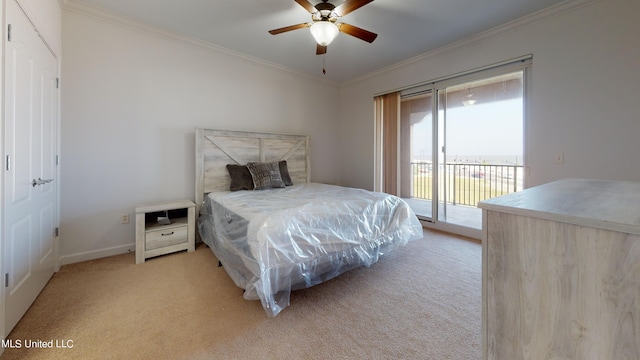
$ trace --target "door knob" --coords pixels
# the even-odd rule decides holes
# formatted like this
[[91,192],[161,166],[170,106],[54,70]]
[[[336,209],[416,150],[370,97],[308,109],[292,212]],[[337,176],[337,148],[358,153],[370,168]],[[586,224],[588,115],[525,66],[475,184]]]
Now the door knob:
[[32,186],[34,187],[45,184],[50,183],[54,180],[53,178],[44,180],[39,177],[37,178],[39,179],[33,179],[32,182]]

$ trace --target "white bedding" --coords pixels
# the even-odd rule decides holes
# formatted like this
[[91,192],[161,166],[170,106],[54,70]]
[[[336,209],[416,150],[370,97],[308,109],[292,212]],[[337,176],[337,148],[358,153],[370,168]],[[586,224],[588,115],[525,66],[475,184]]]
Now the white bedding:
[[304,183],[285,188],[255,191],[217,192],[209,194],[203,209],[211,216],[202,216],[199,223],[200,232],[203,239],[211,248],[236,284],[246,290],[244,297],[248,299],[260,299],[268,315],[274,316],[289,304],[289,294],[292,289],[312,286],[358,266],[369,266],[377,261],[380,255],[406,244],[410,240],[422,237],[422,228],[414,213],[402,199],[387,194],[315,183]]

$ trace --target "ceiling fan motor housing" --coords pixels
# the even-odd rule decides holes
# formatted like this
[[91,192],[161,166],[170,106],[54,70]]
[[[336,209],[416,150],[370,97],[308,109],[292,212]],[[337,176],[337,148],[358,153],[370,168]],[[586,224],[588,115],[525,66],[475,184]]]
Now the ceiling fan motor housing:
[[[338,20],[339,16],[339,15],[334,12],[336,11],[333,11],[334,6],[330,4],[327,5],[331,5],[331,9],[319,9],[315,12],[311,14],[313,22],[320,21],[328,21],[334,23]],[[324,4],[325,3],[321,3],[320,5]]]
[[323,2],[316,5],[315,6],[316,9],[320,11],[323,10],[327,10],[332,11],[335,9],[335,5],[328,3],[328,0],[323,0]]

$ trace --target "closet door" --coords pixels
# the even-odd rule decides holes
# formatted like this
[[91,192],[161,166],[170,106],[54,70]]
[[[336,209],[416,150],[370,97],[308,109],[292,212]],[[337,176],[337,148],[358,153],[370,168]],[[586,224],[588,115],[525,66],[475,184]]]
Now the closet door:
[[54,231],[57,219],[57,197],[55,152],[56,144],[57,91],[56,86],[57,61],[24,14],[14,1],[6,1],[6,23],[10,28],[10,35],[5,40],[5,104],[4,151],[6,156],[4,174],[4,222],[3,227],[4,255],[5,309],[5,336],[10,332],[32,303],[54,273]]

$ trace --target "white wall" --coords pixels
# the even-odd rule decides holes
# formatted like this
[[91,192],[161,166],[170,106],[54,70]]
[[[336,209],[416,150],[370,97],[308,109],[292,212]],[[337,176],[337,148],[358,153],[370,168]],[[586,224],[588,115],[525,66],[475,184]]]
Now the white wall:
[[[599,0],[567,13],[531,23],[488,37],[481,37],[458,46],[450,46],[416,60],[341,86],[341,118],[340,131],[343,157],[342,178],[344,185],[373,189],[374,158],[373,95],[533,53],[532,80],[530,102],[531,115],[528,120],[526,134],[526,164],[530,171],[526,185],[531,186],[566,177],[577,177],[640,181],[640,116],[637,111],[640,82],[640,40],[640,22],[636,19],[640,10],[640,0]],[[554,164],[554,153],[564,152],[564,165]]]
[[333,162],[339,155],[334,145],[338,121],[317,111],[317,103],[338,103],[337,85],[285,71],[263,64],[134,27],[65,9],[63,13],[63,53],[65,59],[62,70],[62,143],[61,246],[62,264],[108,255],[134,249],[134,223],[120,224],[121,213],[129,213],[133,221],[136,203],[186,198],[194,200],[194,128],[199,127],[219,129],[307,134],[311,136],[312,181],[338,182],[340,168]]

